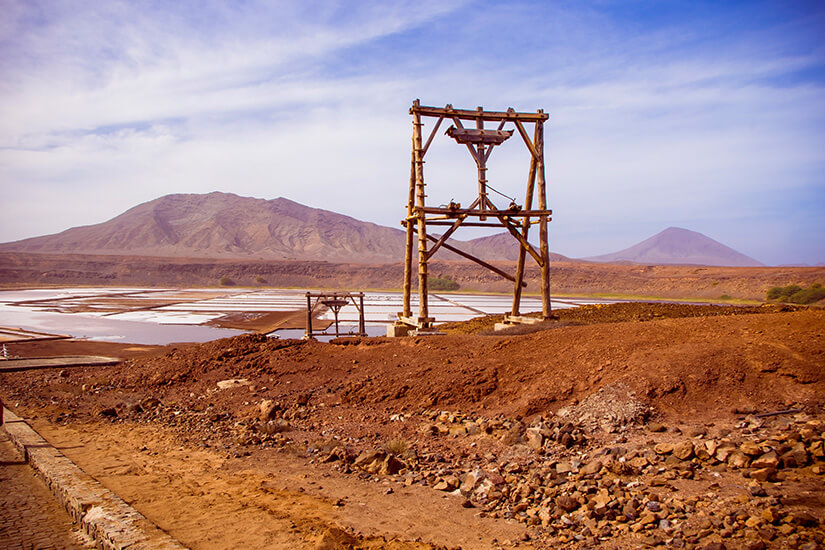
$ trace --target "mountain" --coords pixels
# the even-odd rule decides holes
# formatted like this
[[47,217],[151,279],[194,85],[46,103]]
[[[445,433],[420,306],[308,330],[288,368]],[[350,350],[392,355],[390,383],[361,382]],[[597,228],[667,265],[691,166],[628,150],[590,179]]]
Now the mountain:
[[94,225],[73,228],[57,234],[32,238],[0,246],[0,250],[39,253],[72,253],[188,257],[201,258],[319,259],[369,262],[403,258],[404,243],[402,231],[363,222],[333,212],[310,208],[284,198],[269,200],[249,198],[226,193],[214,192],[207,194],[180,194],[168,195],[139,205],[108,221]]
[[714,240],[700,233],[676,227],[671,227],[629,248],[613,253],[582,259],[597,262],[627,262],[647,264],[676,264],[722,266],[763,266],[764,264]]
[[[106,222],[69,229],[60,233],[0,245],[0,251],[36,253],[117,255],[225,259],[299,260],[321,260],[351,263],[392,263],[404,261],[405,233],[400,230],[362,221],[330,211],[312,208],[283,198],[268,200],[243,197],[228,193],[214,192],[207,194],[172,194],[141,204]],[[451,240],[450,244],[488,260],[514,259],[517,246],[513,238],[503,234],[464,242]],[[444,249],[435,254],[437,259],[455,260],[460,258]]]
[[[514,261],[518,259],[519,243],[507,232],[484,237],[478,238],[458,244],[458,248],[475,256],[486,259],[496,259]],[[571,259],[563,255],[550,252],[550,262],[567,261],[571,261]],[[539,250],[538,244],[533,243],[536,249]],[[538,231],[534,231],[531,235],[536,236]],[[529,263],[533,261],[528,258]]]

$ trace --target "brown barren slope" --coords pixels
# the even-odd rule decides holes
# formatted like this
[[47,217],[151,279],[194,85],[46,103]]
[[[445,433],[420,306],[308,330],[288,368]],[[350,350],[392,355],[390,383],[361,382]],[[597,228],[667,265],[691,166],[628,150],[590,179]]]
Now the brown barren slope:
[[[699,306],[617,305],[588,308],[587,325],[567,326],[521,335],[348,340],[330,344],[249,336],[166,349],[114,367],[0,375],[3,400],[38,422],[71,456],[135,499],[136,507],[195,548],[228,548],[223,525],[229,518],[249,518],[251,529],[231,529],[233,544],[285,540],[297,548],[316,548],[327,530],[343,528],[354,540],[329,547],[395,547],[532,548],[636,548],[678,538],[687,548],[718,541],[730,548],[746,548],[747,541],[772,541],[780,548],[823,543],[825,391],[825,311],[814,309],[702,317]],[[786,411],[763,420],[747,413]],[[222,390],[217,382],[242,379]],[[461,484],[468,491],[446,496]],[[179,514],[179,502],[185,502],[188,514]],[[669,318],[655,315],[658,306]]]
[[[236,285],[346,289],[399,289],[403,276],[403,264],[358,264],[302,261],[252,261],[167,258],[0,253],[0,285],[13,286],[118,285],[195,287],[200,286],[217,286],[221,277],[228,276]],[[554,261],[551,265],[551,288],[553,293],[602,294],[717,299],[724,295],[739,298],[761,300],[770,287],[792,284],[807,286],[815,282],[825,283],[825,267],[706,267],[665,265],[659,266],[625,265]],[[430,266],[431,275],[448,277],[460,283],[462,291],[512,292],[512,283],[477,265],[465,262],[435,261]],[[526,270],[527,292],[538,292],[538,270],[531,266]],[[513,262],[492,262],[511,273],[515,270]]]
[[[270,200],[242,197],[231,193],[213,192],[206,194],[172,194],[138,205],[103,223],[72,228],[57,234],[40,236],[0,245],[0,251],[45,254],[133,255],[146,257],[311,261],[342,261],[360,263],[381,263],[398,261],[404,255],[405,235],[401,230],[355,219],[335,212],[309,207],[281,197]],[[516,259],[517,243],[507,234],[466,241],[450,241],[459,248],[486,259]],[[443,249],[438,257],[456,261],[459,256]]]

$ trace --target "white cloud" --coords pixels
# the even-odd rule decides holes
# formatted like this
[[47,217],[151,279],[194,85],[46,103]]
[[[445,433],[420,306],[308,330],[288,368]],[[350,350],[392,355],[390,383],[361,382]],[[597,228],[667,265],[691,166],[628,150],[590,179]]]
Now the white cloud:
[[[105,220],[138,203],[166,193],[221,190],[266,198],[280,196],[395,227],[403,213],[409,170],[409,103],[415,96],[430,104],[449,101],[458,106],[549,110],[548,167],[556,249],[572,255],[589,255],[625,246],[659,223],[669,225],[692,220],[736,234],[727,221],[734,217],[750,228],[777,187],[823,187],[815,178],[825,164],[823,82],[794,78],[792,74],[822,65],[821,50],[795,51],[768,29],[700,41],[704,29],[693,27],[654,28],[645,33],[629,33],[596,9],[551,7],[545,34],[535,38],[512,34],[533,16],[532,7],[404,2],[353,5],[347,2],[255,4],[240,10],[215,2],[146,11],[124,1],[89,8],[86,4],[56,1],[39,4],[9,2],[8,16],[0,25],[1,68],[8,77],[0,88],[0,181],[13,214],[0,220],[0,240],[10,240]],[[432,201],[472,200],[475,170],[467,153],[441,135],[431,150],[426,168]],[[508,144],[491,157],[492,185],[521,198],[528,165],[523,147]],[[478,37],[500,38],[501,48],[477,48]],[[611,238],[596,239],[587,227],[610,227]],[[625,218],[642,219],[630,230]]]

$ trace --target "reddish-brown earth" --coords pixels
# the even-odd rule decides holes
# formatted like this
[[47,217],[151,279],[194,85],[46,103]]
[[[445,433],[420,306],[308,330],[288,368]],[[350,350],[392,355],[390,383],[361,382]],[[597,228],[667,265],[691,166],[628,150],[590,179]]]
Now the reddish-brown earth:
[[[825,371],[825,310],[771,306],[738,309],[656,304],[617,304],[580,308],[522,334],[482,334],[490,321],[476,321],[446,336],[341,340],[329,344],[250,335],[198,345],[171,346],[136,356],[117,366],[0,374],[0,393],[7,404],[29,418],[68,454],[181,541],[194,548],[226,548],[280,543],[283,548],[576,547],[636,548],[642,546],[755,548],[816,548],[824,542],[825,482]],[[23,356],[25,344],[15,344],[10,351]],[[762,419],[757,413],[783,412]]]
[[[44,286],[98,285],[183,287],[218,286],[222,277],[227,277],[236,285],[255,287],[261,286],[345,289],[400,289],[403,276],[403,264],[377,264],[373,265],[304,261],[268,261],[208,260],[130,256],[59,255],[16,253],[0,253],[0,285],[11,287]],[[825,267],[713,267],[660,265],[652,266],[553,261],[551,265],[551,287],[554,294],[604,294],[716,300],[724,296],[741,299],[763,300],[768,289],[774,286],[798,284],[806,287],[815,282],[825,283]],[[512,283],[484,268],[471,263],[435,261],[430,264],[430,275],[450,278],[459,283],[462,291],[512,292]],[[538,269],[528,265],[526,272],[527,292],[538,292]],[[513,262],[492,262],[508,272],[515,273]]]

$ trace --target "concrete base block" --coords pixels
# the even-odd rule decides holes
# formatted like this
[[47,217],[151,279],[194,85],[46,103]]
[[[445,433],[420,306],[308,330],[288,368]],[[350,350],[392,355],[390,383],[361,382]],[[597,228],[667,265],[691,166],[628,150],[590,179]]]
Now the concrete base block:
[[414,327],[404,324],[392,324],[387,327],[387,337],[400,337],[407,336]]
[[431,328],[427,328],[425,329],[419,329],[411,330],[409,333],[410,336],[435,336],[446,335],[446,333],[438,331],[437,329]]
[[505,315],[505,323],[512,324],[529,324],[527,325],[537,324],[542,322],[541,318],[534,317],[518,316]]

